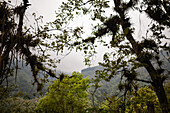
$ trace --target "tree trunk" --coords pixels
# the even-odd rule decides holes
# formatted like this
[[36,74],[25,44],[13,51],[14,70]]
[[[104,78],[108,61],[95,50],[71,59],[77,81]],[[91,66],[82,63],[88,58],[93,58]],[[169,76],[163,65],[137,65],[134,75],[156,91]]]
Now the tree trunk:
[[[143,63],[146,65],[144,66],[145,68],[148,72],[150,76],[152,81],[151,85],[152,85],[157,96],[159,100],[160,106],[162,110],[162,113],[168,113],[169,108],[166,94],[163,86],[163,83],[165,79],[160,75],[158,74],[156,70],[151,63],[151,61],[143,56],[142,57],[140,56],[139,62]],[[136,42],[135,44],[131,43],[133,45],[131,46],[136,48],[133,48],[136,54],[138,56],[142,54],[143,53],[139,50],[139,46]],[[131,34],[130,35],[131,37],[126,38],[131,42],[129,39],[129,38],[133,38]]]
[[[132,47],[132,48],[137,56],[138,57],[138,61],[145,64],[145,66],[144,66],[148,72],[152,80],[152,85],[157,96],[159,100],[160,106],[162,110],[163,113],[168,113],[168,106],[169,108],[168,103],[165,91],[163,85],[164,80],[162,76],[158,74],[156,70],[151,63],[150,59],[146,58],[143,54],[142,50],[140,46],[136,41],[132,35],[131,31],[130,33],[129,31],[126,35],[127,40],[131,43]],[[120,18],[120,23],[123,29],[123,31],[126,31],[127,28],[131,29],[130,28],[131,23],[129,21],[126,17],[125,15],[125,11],[120,7],[121,1],[122,0],[114,0],[115,8],[116,12],[119,14]]]
[[121,113],[125,113],[125,105],[124,102],[121,106]]
[[154,107],[154,103],[150,101],[147,102],[147,107],[148,113],[155,113]]
[[169,109],[168,101],[163,85],[164,80],[162,76],[160,76],[154,68],[150,61],[149,60],[145,60],[145,62],[141,62],[147,64],[145,67],[149,74],[152,80],[152,84],[150,85],[152,85],[157,96],[160,104],[161,110],[162,108],[162,113],[168,113]]
[[162,110],[162,113],[168,113],[169,109],[168,106],[169,108],[167,98],[163,85],[164,84],[159,82],[161,81],[156,82],[158,83],[153,83],[154,90],[159,100],[160,106]]

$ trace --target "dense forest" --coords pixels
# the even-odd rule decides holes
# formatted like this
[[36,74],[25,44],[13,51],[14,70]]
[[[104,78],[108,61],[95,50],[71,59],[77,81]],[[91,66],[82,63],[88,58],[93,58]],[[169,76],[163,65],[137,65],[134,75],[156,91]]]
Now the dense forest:
[[[63,0],[60,6],[56,10],[56,15],[55,20],[47,23],[42,23],[43,16],[37,17],[36,13],[31,14],[34,18],[34,25],[29,26],[25,23],[25,19],[30,19],[26,17],[27,10],[31,5],[29,0],[20,0],[21,4],[16,6],[12,4],[14,1],[6,0],[0,1],[0,112],[3,113],[87,113],[168,113],[170,110],[170,59],[170,1],[168,0]],[[84,64],[90,66],[94,58],[97,53],[96,48],[100,46],[108,48],[111,52],[105,51],[103,57],[103,61],[97,66],[84,69],[80,72],[72,71],[72,74],[58,71],[57,64],[59,64],[63,58],[59,58],[60,55],[66,56],[74,51],[84,53]],[[130,16],[130,11],[135,11],[141,14],[145,14],[151,22],[147,25],[146,34],[142,34],[142,37],[135,35],[136,29]],[[69,27],[69,23],[73,22],[79,16],[88,16],[93,24],[89,36],[83,35],[85,33],[84,26],[75,25]],[[56,56],[52,54],[53,51]]]

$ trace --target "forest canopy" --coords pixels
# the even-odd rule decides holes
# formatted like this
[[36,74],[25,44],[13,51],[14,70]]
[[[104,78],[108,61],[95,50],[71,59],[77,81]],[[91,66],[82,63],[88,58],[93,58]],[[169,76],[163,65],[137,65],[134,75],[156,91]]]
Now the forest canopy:
[[[168,113],[170,109],[167,95],[169,84],[167,83],[170,73],[169,65],[170,61],[169,56],[170,49],[169,36],[165,31],[168,31],[170,27],[170,2],[167,0],[88,0],[73,0],[63,1],[61,5],[56,12],[56,16],[55,20],[43,25],[39,24],[43,16],[37,17],[35,13],[33,15],[35,18],[35,27],[29,27],[24,24],[25,15],[27,10],[31,5],[28,0],[23,0],[20,5],[16,6],[11,5],[11,1],[1,1],[0,4],[0,54],[0,84],[1,94],[3,94],[0,99],[4,103],[4,99],[8,99],[9,96],[5,95],[8,91],[9,84],[8,84],[10,76],[15,76],[14,78],[16,81],[18,71],[20,68],[18,64],[21,62],[25,65],[30,66],[33,78],[33,84],[37,84],[37,91],[42,90],[44,84],[49,81],[49,76],[54,78],[53,84],[49,86],[49,90],[44,97],[41,98],[36,106],[36,110],[43,112],[59,112],[63,113],[70,112],[79,112],[79,110],[95,112],[135,112],[139,111],[143,112],[147,111],[153,113],[157,111],[164,113]],[[82,74],[74,72],[71,76],[62,73],[58,75],[54,72],[57,68],[56,63],[60,63],[60,59],[56,59],[58,55],[64,53],[65,49],[69,54],[72,50],[83,51],[85,55],[84,61],[86,65],[90,65],[90,62],[95,54],[97,53],[96,48],[103,45],[111,50],[111,52],[104,52],[103,61],[98,64],[103,67],[101,70],[96,70],[95,76],[88,82],[87,78],[83,78]],[[103,93],[102,94],[105,101],[97,104],[95,104],[95,100],[100,98],[95,97],[95,93],[99,87],[103,87],[100,84],[101,81],[111,81],[118,76],[120,77],[118,87],[120,94],[107,96],[107,94]],[[130,16],[130,11],[136,11],[140,14],[145,14],[149,18],[151,22],[146,30],[146,34],[143,35],[141,40],[134,34],[136,29],[133,26]],[[90,15],[91,20],[94,25],[90,35],[84,38],[84,26],[69,26],[67,25],[77,17],[83,15]],[[147,80],[137,72],[141,69],[144,69],[148,78]],[[140,88],[139,82],[147,83],[147,87]],[[50,53],[51,51],[56,53],[56,58],[52,58]],[[146,98],[154,98],[151,100],[140,102]],[[91,96],[91,104],[88,103],[88,99]],[[48,102],[52,108],[45,106]],[[53,106],[54,103],[59,103],[55,106]],[[91,90],[86,89],[91,86]],[[90,96],[87,97],[87,91]]]

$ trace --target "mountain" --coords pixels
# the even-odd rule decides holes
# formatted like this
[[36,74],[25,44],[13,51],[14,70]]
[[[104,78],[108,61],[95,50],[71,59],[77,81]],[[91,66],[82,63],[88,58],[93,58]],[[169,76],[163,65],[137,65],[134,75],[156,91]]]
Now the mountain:
[[[31,70],[30,66],[26,66],[23,64],[22,66],[22,63],[19,63],[19,67],[16,78],[16,82],[15,80],[15,76],[10,77],[9,80],[10,84],[15,84],[19,86],[15,89],[14,89],[13,93],[15,93],[19,91],[22,91],[24,95],[27,95],[28,97],[35,98],[31,95],[37,94],[36,87],[36,85],[32,85],[32,84],[34,81]],[[108,82],[103,80],[98,84],[102,86],[101,87],[97,89],[96,94],[99,97],[103,96],[104,92],[106,94],[113,95],[117,94],[119,92],[118,87],[118,85],[120,81],[120,76],[118,75],[116,76],[115,76]],[[81,72],[84,76],[84,78],[87,77],[91,78],[89,79],[95,78],[95,71],[98,70],[102,70],[105,68],[101,66],[94,66],[96,67],[91,67],[81,70]],[[139,68],[139,69],[135,71],[138,73],[140,79],[146,80],[150,80],[150,78],[147,71],[143,68]],[[168,58],[166,59],[164,58],[167,57],[165,52],[164,51],[163,55],[160,55],[162,60],[163,60],[164,65],[162,67],[170,71],[169,59]],[[48,88],[48,83],[46,83],[45,85],[44,83],[44,88],[41,93],[45,94],[45,93]],[[57,78],[48,77],[49,81],[50,82],[56,79]],[[144,83],[140,82],[140,85],[146,85],[146,83]],[[57,71],[55,72],[58,74],[63,72]],[[92,88],[89,90],[93,91],[94,89],[94,87],[90,87]],[[157,67],[157,65],[154,65],[154,67]],[[164,57],[162,56],[166,56]],[[41,75],[40,77],[42,77]],[[15,72],[14,73],[15,75]],[[169,80],[168,81],[169,83]]]
[[[118,87],[118,85],[120,81],[120,76],[116,76],[109,81],[107,81],[103,80],[99,82],[99,85],[102,87],[99,87],[96,91],[94,96],[95,96],[97,102],[100,102],[104,99],[105,95],[104,97],[105,93],[107,95],[114,95],[118,93],[119,92]],[[87,77],[89,77],[89,79],[95,78],[95,72],[98,70],[102,70],[105,68],[101,66],[96,66],[94,67],[87,68],[82,70],[81,72],[84,76],[84,78]],[[93,92],[95,89],[92,85],[89,90],[89,92]]]
[[93,78],[95,74],[95,71],[97,70],[101,70],[105,69],[101,66],[95,66],[93,67],[86,68],[82,70],[81,71],[81,72],[84,76],[84,78],[88,76],[90,77],[88,78]]
[[[105,81],[103,80],[98,84],[102,86],[101,87],[97,89],[96,94],[95,92],[95,97],[96,97],[98,101],[102,101],[103,97],[104,97],[103,94],[106,95],[104,94],[113,95],[117,94],[121,91],[118,90],[118,85],[120,82],[121,77],[118,75],[116,76],[115,76],[109,81]],[[87,77],[89,77],[89,79],[95,78],[95,73],[97,70],[101,70],[105,68],[101,66],[96,66],[94,67],[87,68],[82,70],[81,72],[84,76],[84,78]],[[138,68],[136,71],[138,75],[138,79],[144,80],[148,80],[151,81],[151,79],[149,75],[149,74],[145,68],[141,67],[142,68]],[[165,68],[168,70],[170,70],[170,65],[167,65],[170,63],[166,62],[165,62],[163,66]],[[139,86],[144,86],[149,84],[142,82],[138,82]],[[94,87],[90,87],[90,92],[93,92],[94,91]],[[165,82],[167,83],[170,81],[168,80]]]
[[[37,87],[36,82],[33,86],[34,80],[34,78],[33,78],[30,66],[26,66],[26,65],[19,62],[18,65],[19,69],[17,70],[17,74],[16,76],[16,71],[14,71],[14,76],[9,77],[9,85],[14,85],[15,83],[16,87],[12,88],[11,95],[15,95],[19,92],[22,92],[23,96],[27,98],[35,98],[36,96],[40,96],[40,94],[45,94],[48,88],[48,83],[45,83],[43,88],[42,91],[38,92],[37,91]],[[49,82],[51,82],[57,78],[48,77]],[[57,74],[61,73],[60,71],[56,71]],[[4,82],[3,85],[6,85],[6,82]],[[39,76],[43,78],[43,76],[41,75]]]

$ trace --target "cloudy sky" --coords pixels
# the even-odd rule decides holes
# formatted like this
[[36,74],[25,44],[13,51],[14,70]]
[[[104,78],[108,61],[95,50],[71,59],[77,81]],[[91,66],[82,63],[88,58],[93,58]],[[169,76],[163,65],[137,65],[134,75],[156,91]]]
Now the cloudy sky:
[[[60,5],[63,0],[29,0],[29,1],[31,4],[26,13],[26,23],[32,23],[32,17],[33,19],[32,13],[36,13],[38,17],[39,16],[42,15],[43,17],[43,22],[49,22],[54,20],[56,15],[55,16],[55,12]],[[81,52],[77,52],[73,51],[72,53],[67,56],[63,59],[62,60],[60,64],[58,64],[58,70],[66,72],[79,71],[80,71],[85,68],[87,68],[88,67],[84,65],[83,58],[84,58],[83,55],[85,55]],[[130,14],[131,20],[136,30],[135,34],[135,37],[141,38],[142,34],[145,34],[145,31],[141,29],[146,29],[149,22],[149,21],[146,16],[147,15],[136,13],[138,12],[131,11]],[[85,27],[86,34],[88,34],[91,28],[90,25],[89,17],[79,17],[73,24],[77,25],[81,25]],[[110,51],[101,46],[98,48],[97,49],[98,53],[94,58],[92,62],[92,66],[96,66],[98,63],[98,61],[102,61],[102,57],[105,52],[108,51]],[[20,1],[22,0],[12,0],[12,2],[16,5],[21,3]],[[146,23],[143,23],[144,22]]]
[[[45,23],[46,22],[53,21],[55,18],[55,12],[59,6],[61,4],[62,0],[30,0],[31,5],[29,9],[28,11],[27,9],[27,16],[31,16],[34,11],[37,15],[43,15],[43,19]],[[72,51],[70,54],[63,59],[62,59],[60,64],[58,64],[58,70],[66,72],[79,71],[80,71],[85,68],[89,67],[87,66],[85,66],[83,60],[84,62],[84,54],[82,52],[78,52]],[[90,33],[90,25],[89,18],[87,17],[78,17],[73,24],[80,25],[84,26],[85,27],[85,31]],[[98,61],[102,61],[102,57],[105,52],[107,51],[109,51],[105,49],[107,48],[105,48],[101,47],[97,48],[98,54],[94,57],[92,62],[92,66],[94,66],[98,65]],[[87,32],[86,34],[88,34]]]

